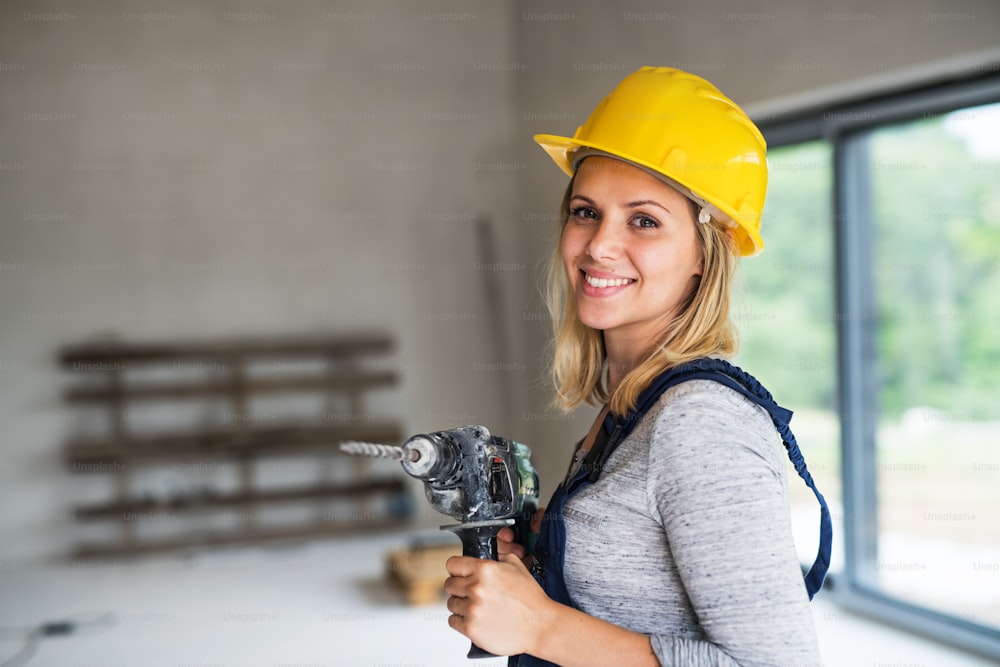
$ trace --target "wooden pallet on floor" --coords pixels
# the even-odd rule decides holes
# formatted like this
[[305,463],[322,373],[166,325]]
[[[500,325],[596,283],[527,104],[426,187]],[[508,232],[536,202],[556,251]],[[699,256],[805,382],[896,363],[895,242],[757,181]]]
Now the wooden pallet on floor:
[[459,542],[452,544],[443,543],[429,544],[417,544],[407,547],[390,551],[386,558],[386,569],[390,579],[404,591],[408,604],[412,606],[429,604],[439,601],[443,596],[443,586],[449,575],[445,568],[445,563],[449,557],[462,555],[462,548]]

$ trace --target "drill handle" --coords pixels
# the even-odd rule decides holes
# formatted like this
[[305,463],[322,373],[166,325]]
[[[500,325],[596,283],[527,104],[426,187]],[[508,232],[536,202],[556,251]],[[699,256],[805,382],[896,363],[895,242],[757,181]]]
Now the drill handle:
[[[463,556],[466,556],[490,560],[498,560],[497,534],[501,528],[514,524],[514,519],[510,518],[443,526],[442,529],[455,532],[461,540],[463,548]],[[495,657],[494,654],[488,652],[473,643],[467,655],[471,659]]]
[[442,526],[442,530],[446,530],[456,533],[460,538],[463,548],[463,556],[471,557],[489,560],[498,560],[497,535],[500,529],[515,524],[514,518],[507,518]]
[[498,560],[498,549],[496,532],[488,530],[463,531],[459,534],[462,544],[464,556],[490,560]]

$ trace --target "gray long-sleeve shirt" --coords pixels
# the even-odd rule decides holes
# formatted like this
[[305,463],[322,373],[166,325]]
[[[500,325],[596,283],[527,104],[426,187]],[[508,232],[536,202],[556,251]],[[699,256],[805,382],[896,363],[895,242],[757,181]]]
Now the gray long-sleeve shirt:
[[669,389],[609,458],[600,479],[568,500],[564,512],[566,527],[565,581],[575,605],[588,614],[650,637],[654,652],[662,665],[779,665],[783,667],[820,664],[815,629],[792,536],[786,477],[787,454],[767,412],[735,391],[717,382],[696,380]]

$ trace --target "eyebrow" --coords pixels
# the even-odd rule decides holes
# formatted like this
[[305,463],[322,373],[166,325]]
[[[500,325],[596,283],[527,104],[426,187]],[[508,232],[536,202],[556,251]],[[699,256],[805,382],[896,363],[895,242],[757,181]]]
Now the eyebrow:
[[[650,205],[655,206],[665,211],[669,214],[673,215],[669,208],[654,200],[645,199],[647,200],[639,200],[627,203],[624,207],[631,208],[637,208],[646,205]],[[594,206],[597,206],[596,202],[584,195],[580,194],[574,194],[571,199],[581,199]]]
[[670,210],[665,206],[656,201],[652,200],[639,200],[626,204],[626,207],[633,208],[637,208],[641,206],[648,205],[652,205],[662,209],[668,213],[672,214]]

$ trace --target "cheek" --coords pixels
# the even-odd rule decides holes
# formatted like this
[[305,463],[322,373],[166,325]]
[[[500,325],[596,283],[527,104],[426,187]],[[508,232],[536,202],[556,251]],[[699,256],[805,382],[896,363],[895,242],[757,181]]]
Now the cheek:
[[700,247],[695,243],[692,248],[690,256],[691,259],[692,277],[698,277],[702,276],[704,269],[702,254]]
[[667,291],[681,293],[688,290],[692,281],[697,281],[696,276],[700,275],[700,257],[692,248],[690,252],[687,248],[682,249],[675,247],[650,248],[639,252],[633,252],[632,261],[649,283],[666,286]]
[[576,258],[579,254],[582,246],[580,235],[574,232],[572,227],[568,227],[564,229],[560,239],[560,253],[564,263],[568,268],[572,260]]
[[685,278],[694,278],[701,275],[703,270],[700,246],[700,241],[697,233],[693,233],[677,254],[677,262],[678,272]]

